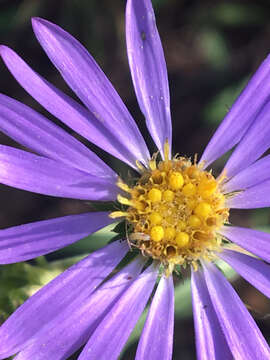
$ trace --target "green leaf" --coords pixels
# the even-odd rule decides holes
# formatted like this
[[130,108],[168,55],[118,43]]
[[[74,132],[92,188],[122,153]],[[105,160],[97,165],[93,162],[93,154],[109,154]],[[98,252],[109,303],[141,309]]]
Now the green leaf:
[[47,262],[45,257],[40,257],[35,260],[36,264],[22,263],[11,264],[3,266],[1,266],[0,277],[0,324],[26,300],[42,287],[52,280],[66,269],[71,266],[82,258],[82,256],[51,262]]

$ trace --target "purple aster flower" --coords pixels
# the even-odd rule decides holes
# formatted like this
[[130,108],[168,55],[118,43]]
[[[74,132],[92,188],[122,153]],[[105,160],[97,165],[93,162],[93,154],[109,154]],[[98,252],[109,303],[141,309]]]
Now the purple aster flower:
[[[79,359],[117,359],[150,297],[154,293],[136,354],[136,359],[171,359],[172,353],[174,311],[173,272],[182,267],[190,267],[192,275],[192,295],[198,359],[270,359],[269,348],[256,324],[232,287],[215,265],[217,258],[224,260],[266,296],[270,296],[270,257],[269,234],[253,230],[228,225],[230,208],[257,208],[270,206],[269,155],[259,159],[270,146],[269,98],[270,94],[270,57],[265,60],[230,110],[211,140],[199,161],[171,155],[171,125],[168,80],[163,52],[150,0],[127,0],[126,31],[128,57],[133,82],[139,105],[145,117],[148,129],[158,149],[158,153],[150,156],[142,136],[127,109],[102,71],[82,45],[58,26],[39,18],[33,19],[33,29],[38,40],[52,62],[84,105],[79,104],[60,91],[30,68],[18,55],[6,46],[1,46],[0,53],[9,70],[26,91],[58,119],[90,141],[135,169],[138,174],[136,178],[122,179],[91,151],[63,130],[30,108],[4,95],[0,95],[0,130],[37,154],[0,145],[0,182],[9,186],[48,195],[86,200],[114,201],[119,210],[75,215],[13,227],[1,231],[0,262],[4,264],[26,260],[55,251],[80,239],[111,223],[123,221],[127,228],[127,239],[114,242],[88,256],[57,277],[25,302],[0,328],[0,359],[16,354],[16,359],[65,359],[85,344]],[[208,169],[211,163],[236,145],[221,175],[216,179]],[[121,262],[131,250],[134,257],[127,265],[121,266]]]

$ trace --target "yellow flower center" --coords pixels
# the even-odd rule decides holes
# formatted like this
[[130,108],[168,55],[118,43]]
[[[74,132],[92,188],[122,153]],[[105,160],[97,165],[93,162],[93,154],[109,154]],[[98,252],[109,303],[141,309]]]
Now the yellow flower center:
[[177,157],[172,160],[167,158],[163,161],[150,160],[148,169],[143,171],[135,186],[131,187],[119,180],[117,185],[128,194],[126,196],[118,195],[118,201],[127,207],[126,211],[114,211],[110,216],[114,218],[124,216],[131,227],[132,231],[128,237],[131,245],[140,249],[143,254],[158,260],[171,270],[177,265],[186,265],[190,264],[195,267],[199,259],[211,260],[215,252],[221,249],[222,239],[217,233],[218,229],[229,219],[229,209],[225,207],[225,198],[220,189],[220,183],[209,171],[203,171],[201,167],[189,159]]

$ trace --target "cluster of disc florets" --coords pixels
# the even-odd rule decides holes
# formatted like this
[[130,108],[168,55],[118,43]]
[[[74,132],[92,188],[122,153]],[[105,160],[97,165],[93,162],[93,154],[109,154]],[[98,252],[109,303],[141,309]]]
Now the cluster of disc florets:
[[153,158],[149,163],[149,169],[142,170],[141,177],[132,188],[119,179],[118,186],[128,194],[126,196],[118,195],[118,201],[122,204],[127,206],[126,211],[117,211],[112,213],[111,217],[125,217],[132,230],[128,237],[131,245],[138,248],[144,254],[160,261],[166,266],[172,268],[176,265],[182,265],[191,264],[195,266],[199,259],[210,259],[215,252],[220,250],[222,239],[216,231],[228,220],[229,210],[225,206],[225,198],[220,189],[220,184],[209,171],[204,171],[202,167],[183,157],[176,157],[172,160],[167,159],[158,162]]

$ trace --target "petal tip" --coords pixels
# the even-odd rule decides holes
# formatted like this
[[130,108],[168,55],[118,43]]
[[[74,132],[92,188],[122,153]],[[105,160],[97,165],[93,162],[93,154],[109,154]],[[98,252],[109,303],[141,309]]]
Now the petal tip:
[[2,58],[4,54],[8,51],[12,51],[8,46],[4,45],[0,45],[0,55]]
[[40,27],[45,26],[52,23],[49,22],[49,21],[39,17],[32,17],[31,19],[32,27],[34,32],[38,30]]
[[34,26],[35,23],[42,22],[43,19],[39,17],[33,17],[32,16],[31,21]]

